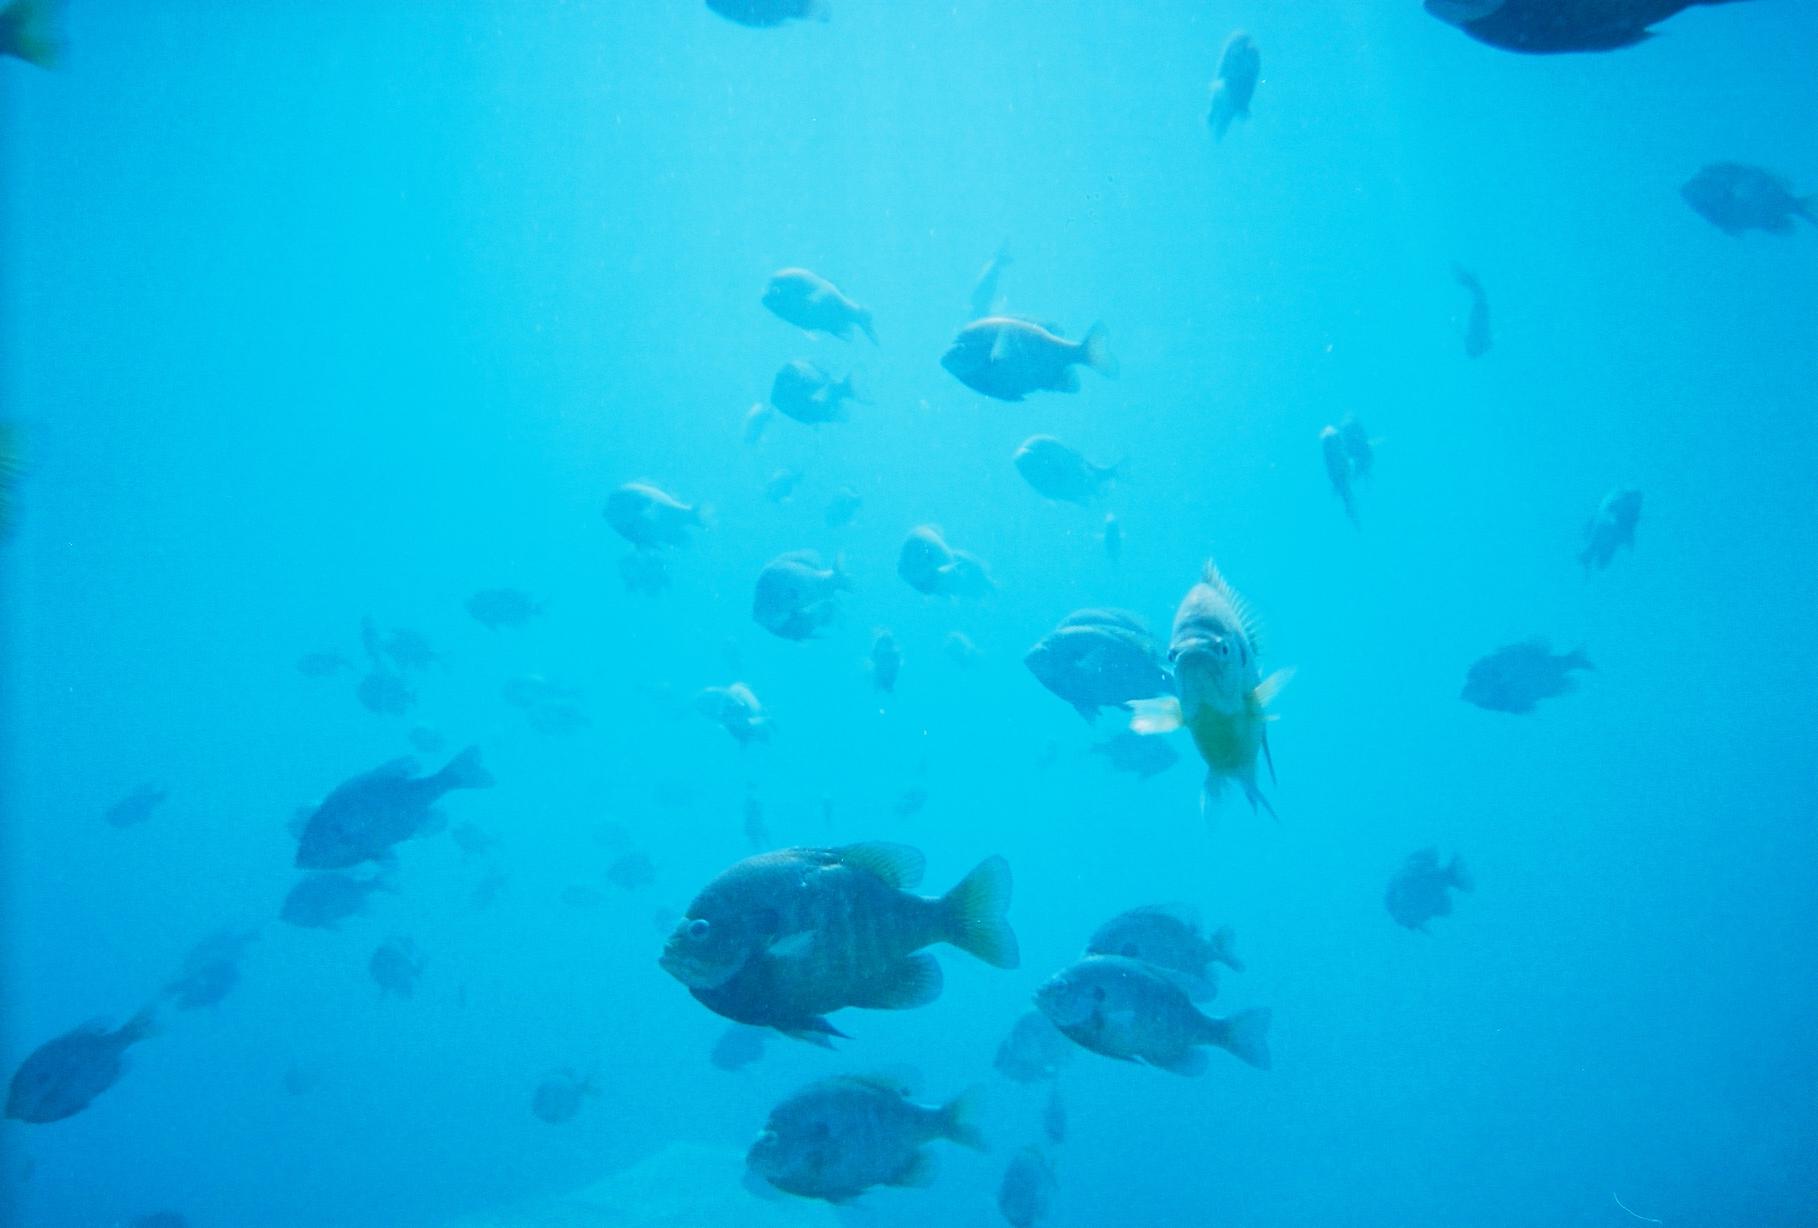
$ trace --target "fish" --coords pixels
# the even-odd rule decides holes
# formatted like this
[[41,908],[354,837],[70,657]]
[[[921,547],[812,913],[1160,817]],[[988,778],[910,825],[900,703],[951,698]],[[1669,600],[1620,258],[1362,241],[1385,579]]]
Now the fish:
[[1012,1158],[1001,1179],[997,1194],[997,1205],[1005,1221],[1013,1228],[1034,1228],[1050,1215],[1057,1184],[1051,1165],[1039,1147],[1031,1145],[1023,1148]]
[[592,1077],[582,1077],[572,1070],[564,1069],[548,1076],[537,1085],[532,1097],[531,1108],[534,1116],[551,1125],[565,1124],[576,1117],[586,1097],[601,1095],[601,1090]]
[[862,497],[851,485],[843,485],[831,496],[823,514],[824,523],[830,529],[843,527],[852,521],[862,505]]
[[658,595],[670,588],[671,580],[668,563],[661,555],[640,551],[635,551],[620,558],[618,568],[622,584],[627,591],[650,596]]
[[765,497],[773,503],[780,505],[789,501],[804,475],[798,470],[783,468],[775,471],[767,481],[764,490]]
[[969,320],[983,319],[1001,313],[1005,304],[1001,283],[1004,272],[1013,262],[1008,247],[1008,240],[1001,242],[993,255],[981,268],[975,280],[968,300],[970,311]]
[[899,796],[893,808],[894,814],[900,819],[907,819],[919,814],[926,805],[929,796],[926,788],[920,785],[912,785],[904,790]]
[[489,869],[474,886],[469,895],[469,906],[476,911],[484,911],[492,906],[509,880],[507,875],[500,869],[494,867]]
[[149,820],[167,798],[167,790],[150,783],[145,783],[136,787],[133,791],[110,806],[103,816],[105,823],[115,828],[124,828],[137,825]]
[[1585,544],[1577,558],[1587,573],[1593,568],[1606,569],[1619,549],[1633,546],[1642,500],[1641,492],[1630,489],[1618,489],[1605,496],[1594,515],[1584,528]]
[[340,869],[387,857],[395,844],[415,836],[434,824],[431,808],[451,790],[491,788],[494,779],[481,764],[478,747],[467,747],[436,774],[414,777],[415,761],[407,757],[391,761],[342,783],[309,815],[299,840],[295,864],[302,869]]
[[1545,640],[1538,637],[1503,647],[1471,664],[1460,697],[1466,702],[1485,710],[1516,714],[1530,714],[1541,700],[1559,697],[1577,690],[1575,672],[1595,669],[1581,648],[1565,655],[1553,653]]
[[1080,386],[1074,367],[1084,365],[1111,379],[1117,377],[1118,363],[1110,349],[1108,333],[1102,323],[1095,323],[1080,342],[1070,341],[1038,323],[1012,316],[992,316],[971,322],[962,328],[940,361],[943,367],[964,385],[985,396],[1014,404],[1035,391],[1078,392]]
[[1246,604],[1209,560],[1198,583],[1189,590],[1176,611],[1169,652],[1177,695],[1133,703],[1130,729],[1147,736],[1186,727],[1208,769],[1201,795],[1202,813],[1208,814],[1225,780],[1236,781],[1252,808],[1275,813],[1256,783],[1256,763],[1259,753],[1275,780],[1267,736],[1267,705],[1291,677],[1291,671],[1279,670],[1265,679],[1260,675],[1258,623]]
[[342,653],[331,651],[308,652],[299,657],[294,665],[301,675],[310,678],[321,678],[333,676],[352,667],[352,662]]
[[806,425],[815,426],[846,420],[850,417],[849,404],[861,401],[850,373],[837,381],[816,364],[797,359],[784,364],[774,376],[770,394],[770,404],[783,415]]
[[740,1024],[733,1024],[722,1033],[710,1052],[709,1059],[712,1065],[724,1071],[735,1072],[761,1059],[764,1053],[766,1031],[762,1029]]
[[1019,473],[1032,488],[1047,499],[1085,505],[1102,496],[1118,473],[1119,465],[1099,465],[1089,460],[1077,450],[1049,435],[1034,435],[1024,440],[1013,456],[1013,462]]
[[1328,480],[1336,496],[1340,499],[1348,520],[1355,526],[1359,525],[1352,481],[1352,463],[1342,435],[1335,427],[1328,425],[1321,429],[1319,439]]
[[608,867],[605,874],[608,881],[623,890],[636,890],[651,885],[655,880],[655,869],[647,853],[640,850],[634,850],[618,856]]
[[543,607],[527,594],[517,589],[499,588],[482,590],[472,595],[466,603],[466,609],[472,617],[490,630],[497,630],[503,627],[520,627],[543,612]]
[[1166,740],[1136,734],[1126,729],[1092,746],[1091,753],[1104,756],[1113,769],[1131,773],[1147,779],[1163,773],[1179,762],[1179,755]]
[[711,510],[703,506],[686,504],[654,484],[644,481],[633,481],[619,486],[609,493],[603,514],[610,527],[623,538],[643,550],[657,550],[686,545],[693,531],[710,527],[712,520]]
[[856,332],[863,333],[874,345],[878,343],[872,311],[859,305],[826,279],[806,269],[792,267],[780,270],[769,279],[762,300],[764,306],[780,318],[811,334],[824,334],[850,341]]
[[384,996],[395,995],[408,998],[414,996],[414,984],[424,969],[425,961],[413,943],[408,938],[394,937],[383,942],[372,951],[368,963],[369,974]]
[[878,690],[887,693],[893,692],[900,673],[903,658],[900,645],[893,634],[887,629],[879,629],[874,636],[868,664],[874,687]]
[[1208,1001],[1218,994],[1213,964],[1218,963],[1240,973],[1245,967],[1234,951],[1235,933],[1228,925],[1215,930],[1209,937],[1203,933],[1197,913],[1183,904],[1141,906],[1122,913],[1100,926],[1086,943],[1086,955],[1118,955],[1146,963],[1172,977],[1196,1001]]
[[1474,359],[1483,356],[1492,348],[1493,340],[1490,326],[1487,294],[1478,278],[1460,264],[1454,267],[1454,280],[1469,293],[1470,300],[1464,337],[1464,349],[1467,356]]
[[452,840],[465,856],[480,856],[488,854],[499,845],[496,837],[473,823],[465,821],[451,826],[450,835]]
[[838,594],[852,588],[839,557],[829,568],[814,551],[803,550],[776,556],[761,570],[755,586],[752,610],[754,621],[773,634],[786,640],[801,641],[816,637],[838,617]]
[[958,630],[949,632],[943,639],[943,654],[957,666],[967,669],[975,667],[982,661],[984,653],[968,635]]
[[1066,1140],[1068,1129],[1068,1121],[1065,1103],[1062,1097],[1058,1080],[1050,1082],[1049,1095],[1042,1112],[1042,1120],[1044,1135],[1050,1143],[1059,1144]]
[[925,523],[911,530],[899,550],[897,568],[899,576],[915,590],[925,595],[975,599],[989,595],[996,587],[983,560],[970,552],[949,547],[939,527]]
[[785,1192],[837,1204],[848,1202],[877,1185],[924,1186],[932,1181],[932,1156],[922,1147],[940,1138],[983,1151],[986,1146],[973,1121],[976,1110],[970,1093],[938,1107],[915,1104],[901,1085],[882,1077],[845,1075],[817,1080],[774,1106],[745,1159],[751,1174]]
[[1103,546],[1107,559],[1115,565],[1121,560],[1123,545],[1123,532],[1121,523],[1113,513],[1107,513],[1104,520],[1101,535]]
[[340,922],[364,911],[368,897],[375,891],[392,889],[382,877],[362,878],[334,871],[306,874],[294,884],[281,905],[280,918],[287,923],[305,928],[335,929]]
[[1350,462],[1352,475],[1358,479],[1368,479],[1373,471],[1375,445],[1380,441],[1371,438],[1364,427],[1354,414],[1348,413],[1339,422],[1337,429]]
[[1267,1069],[1272,1065],[1266,1038],[1271,1014],[1265,1007],[1243,1011],[1227,1018],[1211,1018],[1197,1009],[1181,986],[1164,972],[1138,960],[1116,955],[1090,955],[1052,977],[1036,992],[1037,1005],[1057,1028],[1081,1047],[1115,1059],[1142,1063],[1183,1075],[1202,1075],[1208,1066],[1203,1046],[1218,1046],[1252,1067]]
[[1071,1060],[1074,1049],[1067,1039],[1040,1010],[1029,1010],[1018,1018],[1010,1032],[998,1046],[994,1059],[994,1068],[1006,1078],[1019,1083],[1031,1083],[1054,1079],[1061,1068]]
[[1071,614],[1027,651],[1023,662],[1042,685],[1075,708],[1086,721],[1093,722],[1102,707],[1123,707],[1172,692],[1174,685],[1159,646],[1138,617],[1125,611],[1106,609],[1082,609]]
[[1227,39],[1223,47],[1217,72],[1212,84],[1207,122],[1216,138],[1221,140],[1235,118],[1249,118],[1252,98],[1260,75],[1260,53],[1253,39],[1244,31],[1235,31]]
[[1436,917],[1450,915],[1453,910],[1451,890],[1474,892],[1474,880],[1461,858],[1456,855],[1442,865],[1436,848],[1429,847],[1411,854],[1391,878],[1384,896],[1385,908],[1395,921],[1406,928],[1426,933],[1428,921]]
[[117,1029],[110,1030],[102,1020],[88,1022],[43,1044],[31,1052],[14,1071],[8,1089],[5,1118],[33,1124],[44,1124],[66,1119],[83,1111],[100,1095],[115,1084],[125,1071],[124,1055],[131,1046],[158,1033],[152,1007],[147,1007]]
[[417,703],[417,693],[402,674],[384,665],[375,665],[356,687],[356,697],[366,709],[378,715],[399,716],[409,712]]
[[1425,11],[1479,42],[1503,50],[1528,54],[1548,54],[1610,51],[1633,46],[1652,36],[1651,27],[1691,7],[1727,3],[1733,0],[1571,0],[1570,4],[1555,0],[1426,0]]
[[760,1024],[818,1043],[837,1032],[823,1015],[841,1008],[909,1009],[930,1003],[941,991],[941,966],[921,949],[940,942],[953,945],[998,968],[1017,967],[1018,943],[1006,917],[1011,887],[1009,867],[1000,856],[985,859],[943,897],[922,897],[910,891],[920,883],[925,863],[920,851],[902,844],[870,843],[831,848],[790,848],[745,859],[715,878],[693,901],[667,941],[659,964],[712,1010],[740,1022]]
[[752,28],[767,28],[776,27],[793,20],[811,20],[821,22],[829,20],[828,0],[706,0],[707,6],[711,11],[735,23]]
[[165,985],[163,993],[172,999],[178,1009],[191,1010],[213,1005],[224,999],[240,981],[239,962],[247,944],[257,937],[257,931],[222,930],[204,939],[190,950],[178,975]]
[[411,628],[395,627],[370,643],[367,651],[372,652],[373,644],[397,669],[408,672],[420,672],[432,666],[446,663],[447,657],[435,649],[422,633]]
[[41,68],[54,68],[61,55],[61,37],[56,29],[61,9],[60,0],[11,0],[0,12],[0,55],[17,59]]
[[1731,237],[1738,237],[1751,230],[1782,236],[1793,234],[1796,218],[1818,226],[1818,194],[1798,196],[1786,180],[1759,167],[1731,162],[1706,165],[1680,188],[1681,197],[1696,213]]
[[771,724],[755,694],[743,682],[734,682],[726,687],[706,687],[695,696],[696,712],[723,727],[743,749],[755,740],[768,740],[771,733]]

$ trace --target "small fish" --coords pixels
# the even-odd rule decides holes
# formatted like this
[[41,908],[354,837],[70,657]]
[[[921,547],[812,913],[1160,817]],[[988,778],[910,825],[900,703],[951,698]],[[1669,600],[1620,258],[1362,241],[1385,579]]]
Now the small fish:
[[915,590],[926,595],[976,599],[989,595],[996,587],[984,562],[975,555],[949,546],[937,526],[925,524],[912,529],[899,550],[897,569],[899,576]]
[[280,909],[280,918],[287,923],[304,928],[336,929],[340,922],[364,911],[368,897],[375,891],[392,889],[382,877],[362,878],[334,871],[307,874],[299,879],[287,895]]
[[489,854],[498,844],[497,838],[471,822],[464,821],[453,826],[450,830],[450,835],[453,841],[465,856],[479,856]]
[[618,856],[608,867],[604,874],[609,882],[623,890],[631,891],[641,889],[650,885],[655,881],[655,869],[648,854],[640,850],[634,850]]
[[682,546],[686,544],[692,531],[711,526],[711,512],[703,506],[685,504],[654,484],[637,481],[624,484],[609,493],[603,514],[610,527],[622,537],[641,549],[652,550]]
[[1119,465],[1097,465],[1075,449],[1049,435],[1035,435],[1024,440],[1012,458],[1019,473],[1031,487],[1044,497],[1052,500],[1085,505],[1102,496],[1117,474]]
[[1472,359],[1480,357],[1491,349],[1493,342],[1490,325],[1487,294],[1477,277],[1462,266],[1454,266],[1454,277],[1458,284],[1466,290],[1470,298],[1464,341],[1465,354]]
[[775,471],[767,481],[764,490],[765,497],[771,502],[779,505],[788,502],[803,478],[803,474],[796,470],[784,468]]
[[1245,967],[1234,951],[1235,932],[1228,926],[1220,928],[1207,938],[1194,911],[1183,904],[1140,906],[1113,917],[1094,932],[1086,946],[1087,955],[1116,955],[1141,961],[1173,977],[1195,1001],[1208,1001],[1218,993],[1213,963],[1220,963],[1240,973]]
[[1651,36],[1651,26],[1694,6],[1725,3],[1729,0],[1576,0],[1566,5],[1557,0],[1426,0],[1425,11],[1482,43],[1502,50],[1530,54],[1608,51],[1636,45]]
[[309,815],[299,840],[295,864],[302,869],[339,869],[386,857],[394,845],[419,834],[433,824],[431,809],[445,794],[456,789],[491,788],[494,779],[481,764],[477,747],[468,747],[432,776],[411,776],[416,764],[408,758],[394,760],[342,783]]
[[1601,502],[1596,513],[1585,527],[1585,545],[1577,558],[1587,573],[1593,568],[1606,569],[1619,549],[1633,546],[1642,500],[1641,492],[1630,489],[1619,489],[1608,494]]
[[997,1205],[1006,1222],[1013,1228],[1033,1228],[1049,1216],[1057,1188],[1057,1183],[1051,1166],[1039,1147],[1026,1146],[1013,1157],[1003,1175],[997,1193]]
[[860,331],[875,345],[878,341],[873,322],[873,313],[850,299],[829,281],[806,269],[786,268],[775,273],[768,282],[762,300],[764,306],[781,319],[807,332],[825,334],[849,341]]
[[15,58],[42,68],[54,67],[61,53],[61,39],[55,28],[61,6],[59,0],[11,0],[0,12],[0,55]]
[[922,1146],[932,1140],[945,1139],[984,1151],[985,1144],[972,1121],[975,1111],[969,1095],[935,1108],[910,1102],[906,1088],[884,1078],[838,1076],[814,1082],[775,1106],[747,1154],[747,1166],[754,1175],[786,1193],[838,1203],[848,1202],[876,1185],[925,1186],[933,1180],[932,1157]]
[[755,622],[776,636],[796,642],[816,637],[838,616],[838,594],[852,588],[839,558],[828,568],[814,551],[795,551],[775,557],[761,570],[755,587],[752,611]]
[[1503,647],[1473,663],[1460,696],[1466,702],[1483,709],[1514,714],[1530,714],[1541,700],[1562,696],[1576,690],[1575,672],[1595,668],[1581,649],[1563,655],[1553,653],[1544,639],[1536,638]]
[[618,568],[622,584],[627,591],[650,596],[658,595],[670,588],[671,580],[668,562],[660,555],[639,550],[620,558]]
[[1818,226],[1818,194],[1798,196],[1786,180],[1758,167],[1730,162],[1708,165],[1680,188],[1682,197],[1695,212],[1732,238],[1752,230],[1782,236],[1790,235],[1796,228],[1796,218]]
[[190,950],[178,975],[164,987],[164,991],[179,1009],[196,1009],[218,1003],[240,982],[239,963],[246,945],[256,938],[258,932],[225,930],[204,939]]
[[1279,671],[1264,680],[1260,675],[1258,623],[1246,604],[1208,560],[1199,583],[1189,590],[1176,612],[1169,652],[1178,697],[1135,703],[1130,728],[1141,734],[1163,733],[1185,726],[1208,769],[1201,795],[1202,813],[1208,813],[1225,779],[1237,782],[1253,809],[1275,813],[1256,783],[1256,762],[1259,754],[1274,776],[1267,738],[1267,704],[1291,676],[1289,671]]
[[1113,769],[1131,773],[1147,779],[1163,773],[1179,762],[1179,755],[1167,741],[1122,730],[1108,739],[1094,744],[1090,753],[1104,755]]
[[734,1023],[717,1040],[709,1056],[710,1063],[723,1071],[734,1072],[761,1059],[764,1053],[766,1032],[762,1029]]
[[27,1056],[15,1071],[9,1084],[5,1118],[36,1124],[56,1122],[78,1114],[119,1079],[125,1071],[124,1054],[134,1044],[157,1033],[152,1010],[148,1007],[119,1028],[111,1031],[102,1021],[91,1021],[41,1045]]
[[1224,45],[1216,75],[1212,85],[1207,121],[1216,139],[1222,139],[1234,119],[1249,117],[1252,98],[1260,75],[1260,53],[1253,39],[1246,32],[1236,31],[1229,36]]
[[842,485],[830,498],[823,515],[824,522],[829,529],[844,527],[852,521],[862,505],[862,498],[856,490],[848,485]]
[[1428,847],[1411,854],[1391,878],[1383,901],[1391,917],[1404,927],[1426,933],[1428,921],[1435,917],[1451,915],[1453,909],[1451,890],[1474,891],[1474,880],[1460,857],[1455,855],[1445,864],[1441,864],[1437,849]]
[[399,670],[409,672],[420,672],[436,665],[447,664],[445,655],[436,650],[422,633],[410,628],[398,627],[392,629],[376,640],[377,650]]
[[1020,1083],[1031,1083],[1055,1078],[1061,1068],[1071,1060],[1074,1050],[1067,1038],[1039,1010],[1029,1010],[1018,1018],[1011,1031],[997,1047],[994,1067],[1007,1078]]
[[103,816],[105,823],[115,828],[124,828],[140,824],[148,820],[167,798],[167,791],[154,784],[146,783],[138,786],[129,794],[112,804]]
[[887,693],[893,692],[900,673],[903,658],[900,645],[889,629],[880,629],[875,634],[868,663],[874,687],[878,690]]
[[1114,379],[1119,367],[1109,348],[1108,334],[1102,324],[1094,324],[1081,342],[1072,342],[1034,322],[1010,316],[990,316],[965,325],[941,360],[941,365],[960,382],[982,395],[1009,402],[1019,402],[1035,391],[1078,392],[1080,385],[1073,368],[1082,364]]
[[920,813],[928,801],[928,792],[923,786],[915,785],[906,789],[899,796],[893,808],[896,817],[900,819],[909,819]]
[[1123,530],[1120,522],[1114,514],[1106,513],[1101,534],[1105,555],[1114,565],[1121,560],[1123,545]]
[[395,995],[408,998],[414,996],[414,986],[426,962],[408,938],[394,937],[376,947],[369,958],[368,965],[369,974],[384,996]]
[[319,651],[304,654],[297,659],[295,666],[298,672],[306,678],[321,678],[330,677],[352,668],[352,662],[342,653],[330,651]]
[[1353,471],[1352,463],[1342,435],[1335,427],[1329,425],[1322,428],[1319,437],[1327,477],[1335,495],[1340,499],[1347,517],[1355,528],[1359,524],[1352,481]]
[[969,320],[977,320],[1000,314],[1006,305],[1001,285],[1004,272],[1012,263],[1007,240],[1004,240],[978,273],[969,297]]
[[1353,476],[1359,479],[1369,479],[1373,470],[1375,445],[1380,441],[1371,438],[1366,430],[1354,414],[1347,413],[1341,420],[1337,428],[1350,462]]
[[774,377],[770,394],[770,404],[783,415],[806,425],[815,426],[849,419],[849,403],[860,401],[851,373],[837,381],[819,367],[805,360],[792,360],[781,367]]
[[1266,1040],[1270,1011],[1251,1009],[1221,1020],[1202,1014],[1175,980],[1148,964],[1120,956],[1094,954],[1049,979],[1036,994],[1037,1005],[1056,1027],[1082,1047],[1112,1058],[1146,1064],[1184,1075],[1201,1075],[1207,1068],[1204,1045],[1221,1047],[1251,1066],[1267,1070],[1271,1062]]
[[545,1078],[534,1091],[531,1106],[534,1116],[549,1124],[559,1125],[570,1121],[576,1116],[587,1097],[601,1095],[600,1090],[591,1077],[582,1077],[571,1070],[563,1069]]
[[943,652],[949,660],[961,668],[968,669],[975,667],[982,661],[984,653],[968,635],[957,630],[949,632],[943,639]]
[[696,695],[694,703],[697,712],[725,729],[742,748],[757,740],[769,740],[772,726],[754,693],[743,682],[735,682],[727,687],[706,687]]
[[707,0],[707,7],[715,13],[735,23],[752,28],[769,28],[779,26],[791,20],[812,20],[822,22],[829,20],[828,0]]
[[1025,653],[1024,664],[1044,687],[1074,707],[1090,723],[1101,708],[1125,706],[1170,693],[1174,687],[1159,646],[1136,615],[1113,609],[1083,609],[1071,614]]
[[466,609],[473,618],[492,631],[504,627],[520,627],[543,612],[543,607],[527,594],[518,589],[487,589],[474,593],[466,603]]

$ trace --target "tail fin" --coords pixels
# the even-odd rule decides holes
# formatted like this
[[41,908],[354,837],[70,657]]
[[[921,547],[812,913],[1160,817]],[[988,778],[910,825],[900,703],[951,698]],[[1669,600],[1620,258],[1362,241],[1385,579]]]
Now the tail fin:
[[1006,969],[1016,968],[1020,960],[1018,942],[1006,918],[1012,887],[1010,867],[1003,857],[994,855],[985,859],[940,900],[940,905],[946,916],[946,940],[991,965]]
[[1460,856],[1455,854],[1449,863],[1447,874],[1452,886],[1457,889],[1468,892],[1474,891],[1474,878]]
[[58,6],[55,0],[16,0],[0,12],[0,55],[10,55],[39,67],[48,69],[55,66],[60,53],[59,41],[53,27],[55,12]]
[[470,745],[448,763],[439,774],[449,789],[464,788],[480,789],[492,787],[495,783],[494,778],[481,762],[479,747]]
[[1091,327],[1080,344],[1082,360],[1094,370],[1109,378],[1116,378],[1120,370],[1119,363],[1110,350],[1108,332],[1102,322],[1096,322]]
[[1595,666],[1588,657],[1584,649],[1580,647],[1575,649],[1564,658],[1563,663],[1567,668],[1575,668],[1585,670],[1595,670]]
[[144,1039],[158,1035],[160,1030],[156,1020],[157,1001],[154,1001],[146,1005],[116,1031],[114,1036],[124,1048]]
[[1270,1070],[1272,1061],[1267,1042],[1267,1035],[1271,1019],[1271,1011],[1265,1007],[1240,1012],[1226,1019],[1208,1019],[1207,1038],[1209,1042],[1225,1049],[1240,1060],[1258,1069]]
[[1229,926],[1223,926],[1216,930],[1210,939],[1211,953],[1210,958],[1238,972],[1245,971],[1245,964],[1235,953],[1235,930]]
[[989,1149],[976,1123],[980,1105],[981,1095],[979,1088],[970,1088],[941,1108],[939,1127],[941,1136],[962,1145],[982,1151]]
[[859,328],[874,345],[880,344],[875,330],[873,312],[869,310],[863,310],[857,315],[856,322]]

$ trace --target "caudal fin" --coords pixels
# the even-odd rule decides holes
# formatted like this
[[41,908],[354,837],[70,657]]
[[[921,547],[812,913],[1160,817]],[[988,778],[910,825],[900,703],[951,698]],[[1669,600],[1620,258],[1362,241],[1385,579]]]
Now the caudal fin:
[[446,786],[451,789],[462,788],[480,789],[492,787],[495,783],[494,777],[482,764],[478,746],[469,746],[461,752],[442,769],[441,775]]
[[1269,1070],[1273,1062],[1266,1042],[1272,1012],[1266,1008],[1258,1008],[1240,1012],[1226,1019],[1208,1019],[1207,1040],[1229,1052],[1240,1060],[1258,1069]]
[[982,1151],[989,1149],[976,1123],[981,1095],[979,1089],[972,1087],[941,1108],[939,1126],[942,1136],[959,1144]]
[[1235,953],[1235,930],[1229,926],[1223,926],[1216,930],[1210,940],[1210,958],[1238,972],[1245,971],[1245,964]]
[[1118,361],[1110,350],[1108,332],[1101,321],[1092,325],[1081,343],[1081,357],[1085,364],[1108,378],[1116,378],[1120,370]]
[[983,861],[942,898],[940,903],[946,917],[945,940],[992,965],[1006,970],[1016,968],[1020,960],[1018,943],[1006,917],[1012,890],[1010,867],[1003,857],[994,855]]

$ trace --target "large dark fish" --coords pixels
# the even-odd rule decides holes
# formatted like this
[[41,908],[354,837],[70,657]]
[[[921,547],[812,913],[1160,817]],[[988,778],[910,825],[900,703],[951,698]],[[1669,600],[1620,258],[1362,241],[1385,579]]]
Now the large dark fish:
[[995,316],[974,321],[963,328],[941,360],[942,366],[962,383],[985,396],[1016,403],[1035,391],[1078,392],[1080,385],[1074,366],[1085,365],[1110,378],[1116,375],[1119,367],[1109,348],[1108,336],[1102,324],[1094,324],[1083,340],[1075,343],[1032,321],[1010,316]]
[[341,784],[309,815],[299,840],[295,864],[304,869],[342,869],[387,856],[395,844],[415,836],[432,823],[431,808],[450,790],[492,787],[493,778],[480,763],[478,747],[469,747],[432,776],[411,776],[416,764],[409,758],[394,760]]
[[15,1071],[9,1086],[5,1117],[38,1125],[61,1120],[79,1113],[120,1078],[125,1069],[124,1054],[130,1046],[156,1033],[151,1008],[147,1008],[116,1030],[109,1030],[103,1022],[89,1022],[42,1045],[30,1054]]
[[826,0],[707,0],[707,7],[715,13],[738,24],[753,28],[767,28],[779,26],[790,20],[806,20],[827,21],[829,16]]
[[1563,655],[1552,652],[1544,640],[1537,638],[1501,648],[1471,664],[1461,696],[1465,701],[1483,709],[1514,714],[1530,714],[1541,700],[1562,696],[1576,690],[1575,672],[1595,668],[1581,649]]
[[1025,653],[1024,663],[1042,685],[1074,707],[1086,721],[1093,721],[1102,707],[1127,706],[1141,700],[1173,693],[1173,682],[1158,644],[1136,616],[1120,610],[1086,609],[1073,612]]
[[1049,979],[1036,994],[1037,1005],[1058,1029],[1083,1047],[1109,1057],[1151,1065],[1185,1075],[1200,1075],[1208,1066],[1202,1046],[1221,1047],[1251,1066],[1267,1070],[1271,1062],[1266,1040],[1270,1011],[1254,1008],[1223,1019],[1206,1016],[1195,1007],[1178,983],[1160,970],[1132,958],[1092,955]]
[[1474,881],[1460,857],[1455,855],[1446,864],[1441,864],[1437,849],[1427,848],[1410,855],[1392,878],[1385,893],[1385,908],[1399,925],[1425,933],[1427,922],[1435,917],[1450,915],[1453,910],[1451,895],[1452,890],[1474,891]]
[[942,1138],[981,1150],[986,1147],[974,1124],[970,1098],[963,1096],[939,1108],[910,1102],[905,1088],[880,1078],[841,1076],[816,1081],[775,1106],[746,1157],[752,1175],[787,1193],[841,1204],[877,1185],[923,1186],[932,1179],[930,1156],[921,1149],[925,1143]]
[[1632,46],[1651,36],[1650,27],[1694,6],[1729,3],[1733,0],[1426,0],[1426,11],[1478,41],[1508,51],[1531,54],[1606,51]]
[[1797,196],[1787,181],[1761,168],[1730,162],[1707,165],[1681,187],[1681,195],[1690,208],[1729,236],[1738,237],[1751,229],[1785,237],[1795,231],[1795,218],[1818,225],[1818,196]]

